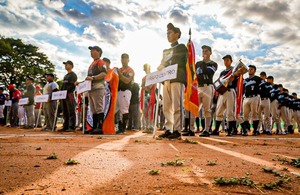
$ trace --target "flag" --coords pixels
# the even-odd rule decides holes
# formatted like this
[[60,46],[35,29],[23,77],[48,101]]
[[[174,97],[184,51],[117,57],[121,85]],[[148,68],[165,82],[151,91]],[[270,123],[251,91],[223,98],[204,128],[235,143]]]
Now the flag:
[[[199,107],[198,92],[197,88],[198,86],[197,78],[195,72],[195,49],[190,37],[190,38],[187,44],[188,55],[188,59],[186,65],[186,71],[187,77],[186,75],[187,85],[184,94],[184,108],[189,111],[195,116],[198,116]],[[191,35],[191,29],[189,32],[190,36]]]
[[241,112],[242,108],[242,104],[243,100],[242,98],[243,96],[243,92],[244,84],[243,86],[244,80],[243,75],[240,75],[238,79],[236,90],[236,118],[238,118],[238,116]]

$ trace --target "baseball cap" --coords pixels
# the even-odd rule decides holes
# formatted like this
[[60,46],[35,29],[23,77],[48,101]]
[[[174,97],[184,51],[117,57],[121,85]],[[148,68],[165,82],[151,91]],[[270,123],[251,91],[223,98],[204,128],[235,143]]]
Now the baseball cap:
[[207,45],[204,45],[200,48],[204,49],[208,49],[211,53],[212,52],[211,47]]
[[[226,55],[221,59],[225,60],[223,59],[228,58],[232,61],[232,59],[231,55]],[[203,47],[203,46],[202,45],[202,47]]]
[[30,76],[29,77],[28,75],[26,80],[29,80],[34,81],[34,78]]
[[39,90],[41,89],[40,85],[36,85],[35,88]]
[[47,73],[44,75],[49,76],[50,76],[54,78],[55,77],[54,73]]
[[262,76],[266,76],[266,72],[263,71],[259,74]]
[[256,70],[256,66],[254,65],[250,65],[247,67],[252,68],[254,68],[255,72]]
[[5,89],[1,86],[0,89],[2,91]]
[[273,80],[274,79],[273,76],[268,76],[267,79],[272,79]]
[[8,90],[14,89],[15,87],[15,85],[11,83],[11,84],[8,85]]
[[283,87],[283,85],[282,84],[278,84],[278,87]]
[[98,46],[89,46],[88,49],[91,50],[96,50],[102,54],[102,49]]
[[179,39],[181,36],[181,32],[179,28],[174,26],[172,23],[170,23],[167,25],[167,29],[170,30],[174,31],[174,33],[179,33]]
[[68,64],[72,66],[73,67],[74,66],[72,61],[68,60],[68,61],[62,63],[64,64]]

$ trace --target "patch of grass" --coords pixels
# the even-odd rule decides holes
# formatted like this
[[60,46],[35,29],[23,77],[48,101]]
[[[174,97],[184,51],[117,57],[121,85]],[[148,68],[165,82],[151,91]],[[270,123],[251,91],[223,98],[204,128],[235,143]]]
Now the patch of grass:
[[46,159],[57,159],[58,157],[59,156],[55,153],[52,153],[52,154],[46,157]]
[[36,150],[41,150],[41,147],[37,147],[39,148],[36,148]]
[[290,163],[289,159],[284,157],[285,158],[278,156],[280,155],[276,155],[277,161],[280,161],[282,165],[283,164],[290,164]]
[[212,166],[218,165],[217,164],[217,160],[213,161],[207,161],[207,164],[205,165]]
[[75,165],[80,163],[76,160],[74,159],[69,158],[71,159],[69,159],[64,163],[67,165]]
[[157,135],[156,140],[163,140],[163,138],[162,137],[158,137]]
[[198,144],[198,141],[188,139],[187,137],[185,140],[183,140],[184,143],[197,144]]
[[173,161],[161,162],[161,166],[183,166],[184,164],[184,160],[178,159],[177,159]]
[[235,177],[229,178],[227,179],[223,177],[219,177],[221,178],[217,178],[213,179],[213,181],[214,183],[222,186],[229,185],[239,185],[252,186],[256,183],[255,182],[247,177],[243,177],[239,178]]
[[153,170],[149,170],[148,173],[152,175],[156,175],[159,174],[160,170],[152,169]]
[[269,145],[265,142],[261,145],[265,146]]
[[227,143],[221,142],[219,142],[219,145],[227,145]]
[[239,146],[237,144],[233,144],[233,146]]
[[97,139],[102,139],[103,137],[102,136],[98,136]]
[[290,163],[291,165],[295,167],[300,168],[300,158],[296,159],[292,159]]
[[253,155],[263,155],[259,152],[257,152]]
[[135,140],[134,143],[139,143],[143,141],[140,140]]

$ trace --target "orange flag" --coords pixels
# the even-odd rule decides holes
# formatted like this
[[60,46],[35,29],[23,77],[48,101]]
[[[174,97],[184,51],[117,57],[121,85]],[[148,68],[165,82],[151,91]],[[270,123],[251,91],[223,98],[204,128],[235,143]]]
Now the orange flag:
[[[190,38],[187,44],[188,55],[188,59],[186,65],[186,72],[187,76],[186,81],[187,79],[187,85],[185,89],[184,96],[184,108],[189,111],[195,116],[198,116],[199,107],[198,92],[197,88],[198,86],[197,78],[195,72],[195,49],[193,43]],[[189,33],[191,36],[191,31]]]

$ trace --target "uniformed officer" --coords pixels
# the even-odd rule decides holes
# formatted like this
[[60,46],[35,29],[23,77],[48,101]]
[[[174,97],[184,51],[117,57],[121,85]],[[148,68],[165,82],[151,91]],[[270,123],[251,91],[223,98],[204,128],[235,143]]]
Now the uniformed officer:
[[260,75],[260,79],[261,77],[262,81],[259,86],[260,86],[260,92],[259,90],[260,98],[261,98],[260,105],[258,111],[258,117],[260,118],[260,122],[263,127],[263,133],[270,135],[272,135],[271,131],[272,131],[271,125],[270,110],[270,98],[271,94],[270,92],[272,88],[271,84],[270,83],[266,81],[266,74],[265,72],[261,72]]
[[232,58],[231,55],[227,55],[222,58],[224,62],[226,69],[221,72],[220,74],[220,78],[223,77],[227,76],[229,80],[228,87],[227,85],[228,90],[223,94],[219,94],[219,95],[216,108],[216,127],[212,134],[216,134],[215,135],[219,134],[219,128],[222,122],[224,117],[224,113],[226,112],[228,125],[228,129],[227,136],[231,136],[233,131],[236,131],[235,107],[235,99],[236,93],[235,95],[235,90],[237,83],[237,78],[239,77],[230,76],[233,69],[233,66],[231,66],[232,62]]
[[217,63],[211,60],[210,57],[212,53],[211,47],[203,44],[202,49],[202,54],[203,60],[196,63],[196,72],[198,80],[198,94],[200,107],[203,106],[203,110],[205,119],[205,128],[201,134],[199,135],[202,137],[208,137],[209,135],[209,130],[211,126],[211,120],[212,122],[211,113],[211,107],[213,99],[214,91],[213,82],[213,78],[214,74],[218,67]]
[[252,115],[253,126],[254,132],[253,130],[253,135],[259,135],[258,128],[259,121],[258,112],[258,108],[260,101],[259,90],[259,86],[262,80],[261,78],[255,75],[256,70],[256,66],[252,65],[249,65],[249,73],[248,71],[249,77],[244,80],[244,93],[245,97],[243,103],[243,108],[244,122],[240,125],[242,125],[243,133],[244,136],[247,136],[250,129],[249,116],[250,112]]
[[163,58],[161,64],[158,68],[159,71],[166,67],[171,65],[178,64],[177,75],[175,79],[169,80],[164,82],[163,93],[163,111],[166,121],[165,126],[166,130],[164,134],[160,135],[160,137],[173,138],[177,138],[181,136],[180,132],[183,127],[183,98],[184,88],[186,84],[186,65],[188,54],[186,46],[183,44],[179,44],[178,41],[181,35],[181,32],[179,28],[174,26],[171,22],[167,26],[167,36],[168,40],[171,44],[171,48],[164,50],[163,54]]

